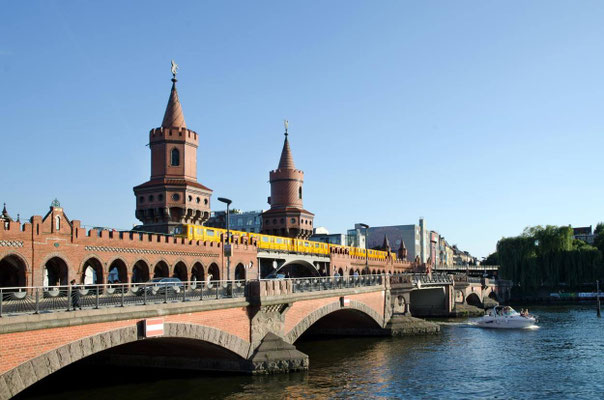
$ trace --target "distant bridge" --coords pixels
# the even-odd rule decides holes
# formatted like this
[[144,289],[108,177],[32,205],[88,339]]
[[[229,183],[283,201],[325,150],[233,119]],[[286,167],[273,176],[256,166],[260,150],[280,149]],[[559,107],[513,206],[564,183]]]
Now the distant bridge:
[[497,272],[501,266],[497,265],[449,265],[451,266],[445,265],[439,265],[432,268],[433,271],[452,272],[467,272],[471,273],[490,272]]

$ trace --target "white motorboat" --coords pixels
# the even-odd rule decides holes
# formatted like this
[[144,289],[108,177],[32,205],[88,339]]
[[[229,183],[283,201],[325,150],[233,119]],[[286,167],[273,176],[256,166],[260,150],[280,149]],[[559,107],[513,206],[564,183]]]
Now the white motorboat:
[[528,314],[520,314],[511,307],[507,306],[497,306],[487,311],[487,312],[484,316],[476,320],[475,324],[480,327],[487,328],[512,329],[521,329],[536,326],[536,320],[535,316]]

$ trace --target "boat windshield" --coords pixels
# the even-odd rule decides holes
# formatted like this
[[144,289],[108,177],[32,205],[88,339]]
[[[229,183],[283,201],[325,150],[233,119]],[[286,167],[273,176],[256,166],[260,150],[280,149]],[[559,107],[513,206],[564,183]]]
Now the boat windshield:
[[507,306],[503,307],[502,306],[498,306],[493,309],[493,310],[489,312],[489,315],[504,316],[510,316],[521,315],[511,307]]
[[511,316],[515,315],[519,315],[520,314],[511,307],[507,306],[503,308],[503,315]]

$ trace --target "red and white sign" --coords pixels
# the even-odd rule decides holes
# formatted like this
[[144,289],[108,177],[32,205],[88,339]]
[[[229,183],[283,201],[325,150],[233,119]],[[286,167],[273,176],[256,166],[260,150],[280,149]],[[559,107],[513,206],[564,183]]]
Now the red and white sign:
[[145,333],[145,337],[149,338],[150,337],[162,336],[164,333],[164,318],[153,318],[144,320]]

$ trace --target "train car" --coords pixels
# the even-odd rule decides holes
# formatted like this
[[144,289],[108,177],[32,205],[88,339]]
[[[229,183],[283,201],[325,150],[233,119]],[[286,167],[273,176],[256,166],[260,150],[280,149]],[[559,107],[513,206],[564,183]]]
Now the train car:
[[[246,236],[251,240],[256,240],[258,248],[266,250],[329,256],[331,248],[339,248],[356,257],[367,257],[374,260],[385,260],[388,256],[388,252],[354,247],[350,246],[330,244],[321,242],[255,233],[251,233],[240,231],[230,231],[232,235],[241,236]],[[191,240],[221,242],[226,234],[226,229],[190,224],[184,224],[176,229],[175,236],[185,238]]]

